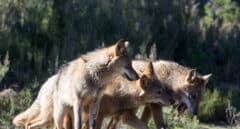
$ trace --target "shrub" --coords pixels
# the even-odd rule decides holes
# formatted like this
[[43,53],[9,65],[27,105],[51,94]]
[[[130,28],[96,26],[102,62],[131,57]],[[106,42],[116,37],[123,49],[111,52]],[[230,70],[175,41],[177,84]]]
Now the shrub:
[[29,107],[32,101],[32,95],[30,90],[29,89],[25,89],[21,91],[17,97],[1,97],[0,100],[0,106],[2,107],[0,113],[0,128],[4,128],[8,129],[13,128],[12,121],[15,115],[16,115],[20,112],[24,110],[28,107]]
[[[198,129],[200,128],[199,119],[198,121],[197,117],[193,117],[187,114],[185,114],[179,115],[178,111],[176,109],[172,108],[165,107],[167,108],[163,108],[163,116],[164,122],[167,128],[168,129]],[[149,124],[150,129],[155,129],[155,125],[152,119]]]
[[231,104],[236,107],[236,108],[240,110],[240,89],[233,89],[229,91],[228,90],[228,95],[231,101]]
[[172,129],[198,129],[200,128],[199,121],[197,118],[198,117],[193,117],[189,115],[185,114],[183,114],[179,115],[178,111],[176,109],[170,108],[165,108],[164,111],[164,120],[167,126],[167,128]]
[[213,92],[212,92],[208,90],[206,92],[201,103],[200,102],[200,107],[198,117],[201,121],[206,122],[210,121],[225,120],[225,110],[227,106],[228,98],[223,96],[221,96],[219,91],[215,89]]
[[228,105],[226,109],[226,118],[229,125],[231,125],[231,127],[238,125],[240,125],[240,112],[237,112],[236,108],[235,107],[231,105],[230,101],[229,100]]

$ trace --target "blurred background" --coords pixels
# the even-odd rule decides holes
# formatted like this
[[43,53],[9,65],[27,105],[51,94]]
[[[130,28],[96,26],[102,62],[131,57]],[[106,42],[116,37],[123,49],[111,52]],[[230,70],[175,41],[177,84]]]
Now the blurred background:
[[[204,125],[219,125],[227,128],[233,126],[240,122],[236,118],[240,109],[240,33],[240,0],[120,0],[31,0],[0,0],[0,90],[9,96],[0,98],[0,127],[9,128],[14,128],[11,123],[12,117],[16,114],[28,107],[36,96],[42,83],[51,75],[55,73],[61,65],[76,58],[82,54],[100,47],[110,45],[121,38],[129,40],[131,49],[129,51],[133,58],[136,57],[149,58],[153,60],[157,60],[162,59],[175,61],[185,66],[197,69],[200,73],[204,74],[213,73],[212,77],[200,108],[200,112],[197,118],[188,115],[178,118],[181,120],[173,120],[176,116],[173,109],[167,109],[165,119],[168,123],[169,128],[203,128],[212,128]],[[185,125],[190,121],[195,124],[189,125]],[[14,96],[18,96],[17,102]]]

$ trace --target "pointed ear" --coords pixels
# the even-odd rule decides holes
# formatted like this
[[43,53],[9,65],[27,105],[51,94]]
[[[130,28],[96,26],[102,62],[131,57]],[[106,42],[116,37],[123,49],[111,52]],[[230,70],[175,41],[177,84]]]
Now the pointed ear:
[[202,80],[203,79],[205,84],[207,84],[209,80],[212,75],[213,74],[209,74],[201,76]]
[[186,77],[186,81],[190,83],[192,83],[192,82],[197,76],[197,74],[196,69],[191,69],[188,73]]
[[118,40],[114,46],[114,56],[120,56],[128,54],[127,53],[127,47],[129,46],[129,42],[123,39],[119,39],[121,40]]
[[142,89],[146,89],[147,88],[149,84],[149,80],[147,76],[143,74],[140,78],[140,85]]
[[144,70],[143,74],[150,76],[154,75],[154,70],[152,62],[150,62],[152,61],[148,62]]

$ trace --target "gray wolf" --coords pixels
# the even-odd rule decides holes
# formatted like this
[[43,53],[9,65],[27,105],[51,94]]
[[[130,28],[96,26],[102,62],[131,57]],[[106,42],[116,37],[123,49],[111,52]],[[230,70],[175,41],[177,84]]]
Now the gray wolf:
[[[138,75],[133,69],[131,65],[131,60],[128,55],[127,52],[128,43],[123,40],[119,40],[115,45],[97,50],[93,52],[88,53],[75,60],[71,62],[59,73],[56,81],[56,85],[53,89],[53,93],[49,93],[54,97],[52,97],[53,109],[53,115],[56,128],[61,129],[64,115],[69,109],[73,109],[74,119],[74,128],[78,128],[81,127],[81,118],[80,116],[82,111],[83,105],[83,101],[88,99],[92,100],[91,106],[95,105],[100,97],[101,99],[101,94],[107,83],[114,77],[121,75],[127,78],[127,79],[134,80],[138,79]],[[44,123],[50,119],[43,121],[36,125],[35,120],[44,120],[45,115],[40,115],[46,112],[40,112],[36,113],[37,119],[31,121],[30,124],[35,123],[27,127],[36,127],[40,126]],[[28,114],[28,110],[33,109],[32,106],[39,102],[37,99],[30,108],[24,113]],[[20,120],[17,117],[12,121],[17,125]],[[97,109],[93,109],[93,114],[96,114]],[[36,115],[31,115],[33,119]],[[23,116],[21,119],[24,121]],[[39,116],[44,116],[40,118]]]

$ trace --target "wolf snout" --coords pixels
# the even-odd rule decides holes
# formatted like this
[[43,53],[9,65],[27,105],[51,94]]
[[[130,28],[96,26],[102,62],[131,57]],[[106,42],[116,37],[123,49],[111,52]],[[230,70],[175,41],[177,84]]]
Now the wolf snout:
[[135,72],[133,76],[133,80],[138,80],[139,78],[138,74]]
[[129,72],[125,73],[126,78],[131,81],[139,79],[139,78],[138,74],[134,71]]

